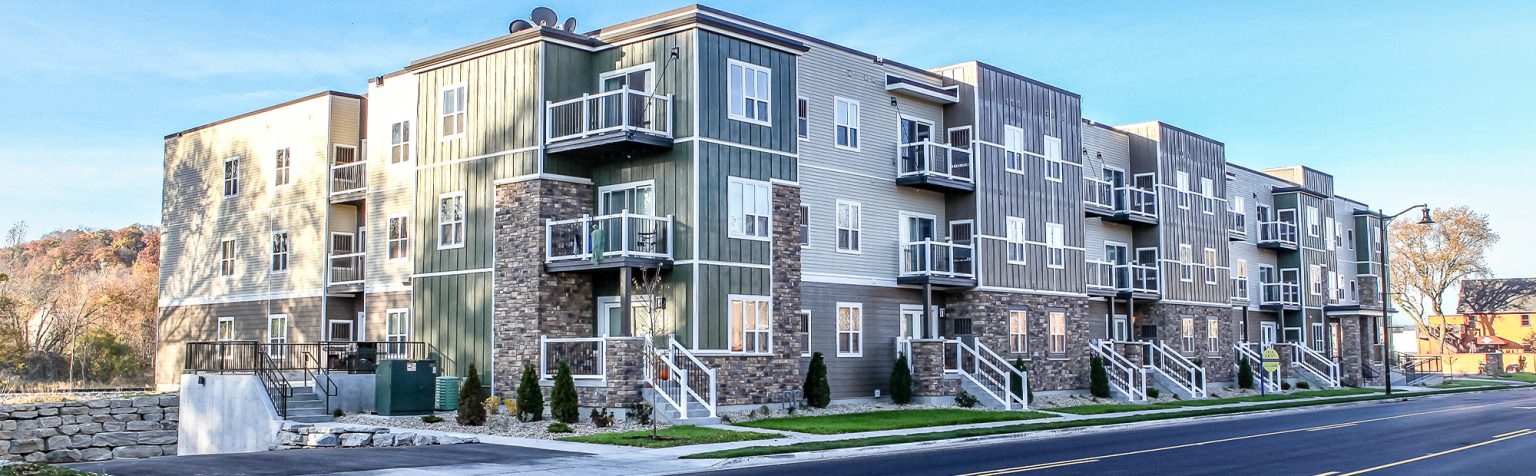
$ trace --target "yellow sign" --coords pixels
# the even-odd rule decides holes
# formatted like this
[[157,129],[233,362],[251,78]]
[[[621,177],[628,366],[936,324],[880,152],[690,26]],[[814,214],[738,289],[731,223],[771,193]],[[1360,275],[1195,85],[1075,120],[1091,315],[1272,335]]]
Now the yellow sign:
[[1272,347],[1265,349],[1262,355],[1263,365],[1262,363],[1263,369],[1267,372],[1274,372],[1278,370],[1280,366],[1279,359],[1279,353]]

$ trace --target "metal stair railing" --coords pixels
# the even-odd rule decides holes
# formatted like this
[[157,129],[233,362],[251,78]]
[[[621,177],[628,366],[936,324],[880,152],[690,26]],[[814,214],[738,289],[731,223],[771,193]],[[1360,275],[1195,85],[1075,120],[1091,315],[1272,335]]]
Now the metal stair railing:
[[1128,398],[1131,402],[1138,402],[1147,400],[1146,389],[1146,367],[1135,365],[1113,348],[1115,341],[1099,339],[1090,340],[1090,349],[1104,361],[1110,385]]
[[1340,386],[1339,367],[1337,362],[1321,353],[1301,343],[1297,343],[1292,346],[1299,351],[1299,358],[1294,363],[1299,367],[1323,380],[1324,386],[1328,388],[1336,388]]
[[[331,408],[330,402],[331,397],[339,395],[339,389],[331,378],[328,371],[323,367],[319,359],[309,352],[303,352],[303,357],[305,364],[304,374],[307,379],[314,383],[315,387],[324,395],[325,409],[328,413]],[[321,375],[326,379],[323,387],[320,380]],[[308,366],[311,362],[315,365],[312,367]]]
[[[649,337],[645,341],[645,379],[665,402],[677,411],[682,419],[689,418],[690,405],[698,405],[707,410],[710,418],[717,417],[718,382],[716,370],[707,366],[672,337],[668,336],[667,350],[658,350]],[[667,372],[666,379],[662,379],[660,373],[663,369]]]
[[279,416],[285,420],[288,416],[288,399],[293,396],[293,389],[284,376],[276,370],[277,366],[270,356],[260,344],[254,344],[256,366],[254,368],[254,372],[258,377],[266,390],[270,400]]
[[1204,398],[1207,394],[1205,387],[1205,374],[1204,369],[1178,353],[1162,341],[1153,341],[1148,344],[1148,367],[1169,381],[1195,398]]
[[1265,372],[1263,368],[1263,363],[1262,354],[1253,349],[1260,344],[1245,342],[1235,342],[1234,346],[1240,358],[1244,358],[1248,360],[1251,368],[1255,373],[1255,375],[1265,375],[1260,380],[1265,390],[1269,391],[1278,392],[1282,390],[1279,378],[1279,371],[1271,372]]
[[1027,396],[1014,395],[1011,391],[1012,378],[1020,379],[1021,388],[1028,389],[1027,373],[1016,369],[1000,356],[978,341],[973,345],[956,339],[956,359],[958,373],[970,381],[986,396],[998,402],[1006,409],[1012,410],[1016,401],[1023,410],[1028,408]]

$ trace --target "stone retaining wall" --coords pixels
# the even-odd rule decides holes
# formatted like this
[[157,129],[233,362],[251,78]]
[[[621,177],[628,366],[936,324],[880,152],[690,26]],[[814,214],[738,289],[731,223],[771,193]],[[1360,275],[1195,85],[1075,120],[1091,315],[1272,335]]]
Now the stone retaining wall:
[[387,428],[339,424],[312,424],[285,422],[278,434],[276,450],[311,448],[413,446],[419,446],[476,443],[478,439],[420,434],[409,432],[393,433]]
[[0,406],[0,458],[12,461],[58,463],[108,460],[118,458],[141,458],[177,454],[177,427],[179,419],[179,399],[174,393],[168,395],[11,405]]

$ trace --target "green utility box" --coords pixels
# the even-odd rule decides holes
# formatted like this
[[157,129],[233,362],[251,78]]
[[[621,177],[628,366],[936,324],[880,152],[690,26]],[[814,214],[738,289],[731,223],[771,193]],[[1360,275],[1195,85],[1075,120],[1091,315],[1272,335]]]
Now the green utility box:
[[450,411],[458,409],[459,394],[462,378],[453,376],[441,376],[436,378],[436,408],[441,411]]
[[377,414],[386,416],[430,414],[433,410],[434,383],[438,373],[433,360],[391,360],[379,362],[376,371],[375,405]]

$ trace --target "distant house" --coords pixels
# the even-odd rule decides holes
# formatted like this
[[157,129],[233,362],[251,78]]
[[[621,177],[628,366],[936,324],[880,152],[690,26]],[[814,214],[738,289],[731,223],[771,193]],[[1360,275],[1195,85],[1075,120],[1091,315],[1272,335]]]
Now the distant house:
[[[1431,319],[1430,325],[1434,331],[1418,337],[1420,353],[1524,353],[1536,351],[1529,343],[1536,343],[1536,329],[1531,326],[1536,313],[1536,278],[1466,280],[1462,282],[1458,298],[1457,314],[1448,315],[1441,319]],[[1443,352],[1439,336],[1443,333],[1446,337]]]

